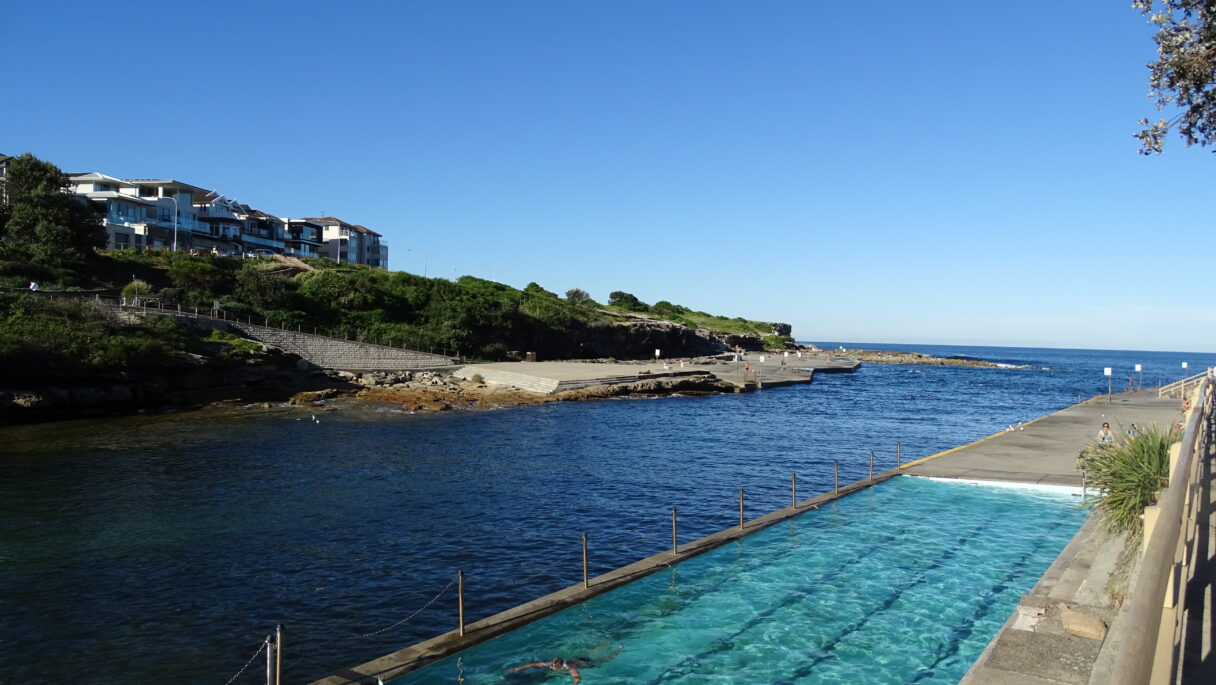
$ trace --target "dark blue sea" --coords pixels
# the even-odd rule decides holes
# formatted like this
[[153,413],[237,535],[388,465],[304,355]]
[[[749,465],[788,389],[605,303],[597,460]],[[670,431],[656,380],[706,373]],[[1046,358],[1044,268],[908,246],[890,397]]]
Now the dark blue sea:
[[[311,409],[144,416],[0,429],[0,682],[145,682],[226,683],[247,663],[276,623],[285,624],[285,676],[289,682],[308,682],[456,627],[455,573],[465,571],[467,620],[475,620],[582,580],[580,534],[588,534],[593,574],[603,572],[669,548],[671,508],[679,510],[681,540],[693,540],[737,521],[737,490],[744,488],[749,519],[788,505],[791,474],[797,473],[800,499],[831,488],[833,461],[839,461],[842,484],[866,476],[871,451],[880,470],[894,466],[897,442],[906,461],[955,447],[1107,391],[1103,367],[1113,367],[1115,392],[1123,390],[1140,362],[1145,387],[1167,382],[1216,364],[1215,354],[816,342],[820,345],[904,350],[987,360],[1019,368],[866,365],[853,374],[817,375],[813,384],[742,395],[575,403],[427,415],[344,409],[310,418]],[[261,683],[258,662],[232,682]]]

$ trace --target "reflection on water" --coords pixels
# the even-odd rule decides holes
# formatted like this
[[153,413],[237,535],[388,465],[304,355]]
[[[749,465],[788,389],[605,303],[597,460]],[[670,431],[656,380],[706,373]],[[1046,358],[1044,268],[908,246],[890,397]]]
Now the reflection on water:
[[[1101,366],[1146,363],[1149,377],[1177,372],[1179,355],[1003,349],[1000,360],[1030,363],[1035,370],[867,366],[854,375],[820,376],[814,385],[716,397],[564,404],[456,414],[420,415],[345,410],[317,415],[302,409],[108,419],[0,429],[0,570],[0,661],[12,682],[49,680],[45,665],[54,663],[55,677],[86,683],[140,681],[225,682],[245,663],[277,622],[287,625],[286,676],[291,682],[312,680],[455,627],[455,598],[448,594],[409,622],[367,638],[348,639],[392,625],[431,600],[461,570],[466,571],[466,613],[472,621],[581,580],[580,533],[589,533],[593,571],[602,572],[668,548],[670,508],[679,508],[681,538],[690,540],[731,524],[738,487],[746,488],[749,517],[786,506],[790,473],[797,472],[801,497],[830,488],[833,460],[840,460],[842,483],[865,476],[871,449],[881,469],[893,466],[896,441],[909,461],[983,436],[1105,390]],[[1216,358],[1187,355],[1193,369],[1216,363]],[[971,356],[992,358],[992,352],[955,348]],[[249,671],[237,682],[258,682]]]

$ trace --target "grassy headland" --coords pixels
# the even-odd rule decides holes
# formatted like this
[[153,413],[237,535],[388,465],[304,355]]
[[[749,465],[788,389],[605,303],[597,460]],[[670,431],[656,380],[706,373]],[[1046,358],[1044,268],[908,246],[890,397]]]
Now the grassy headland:
[[[163,366],[186,354],[215,358],[217,349],[227,353],[231,345],[187,332],[171,321],[147,322],[116,320],[82,302],[48,296],[96,293],[111,297],[138,295],[162,306],[211,311],[216,302],[228,316],[268,321],[272,325],[426,350],[441,350],[473,359],[502,361],[521,351],[534,351],[551,360],[597,356],[642,357],[653,352],[649,337],[634,345],[625,331],[664,322],[708,330],[715,336],[748,335],[755,347],[792,345],[792,337],[775,335],[773,324],[710,315],[666,302],[648,305],[635,299],[602,305],[574,289],[564,298],[533,283],[521,289],[467,275],[454,281],[316,259],[251,259],[164,252],[113,251],[100,253],[73,267],[51,269],[20,261],[0,262],[0,334],[0,371],[18,375],[31,368],[56,370],[67,376]],[[698,351],[681,349],[678,342],[663,343],[672,356],[693,355]],[[30,280],[39,281],[42,291],[35,296],[23,291]]]

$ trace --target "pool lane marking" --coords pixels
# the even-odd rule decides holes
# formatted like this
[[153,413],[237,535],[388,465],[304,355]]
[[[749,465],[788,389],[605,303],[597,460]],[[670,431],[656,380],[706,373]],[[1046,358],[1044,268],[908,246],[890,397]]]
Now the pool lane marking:
[[[975,634],[976,624],[980,619],[989,614],[998,601],[1002,592],[1010,586],[1031,562],[1032,557],[1041,554],[1043,548],[1054,541],[1047,534],[1055,535],[1060,528],[1066,527],[1067,523],[1057,520],[1050,530],[1038,536],[1035,548],[1021,557],[1013,570],[1009,571],[985,592],[986,596],[976,607],[972,615],[966,618],[951,631],[950,640],[943,649],[939,649],[937,657],[932,664],[920,668],[909,683],[918,683],[929,677],[934,677],[936,669],[946,660],[960,653],[962,640]],[[996,639],[1000,632],[999,627],[997,632],[987,639],[986,645]],[[977,655],[972,664],[980,657]]]
[[[819,576],[818,580],[810,583],[803,581],[800,586],[789,591],[774,604],[749,619],[727,636],[716,639],[709,648],[666,667],[659,675],[647,681],[647,685],[655,685],[673,678],[692,674],[702,667],[702,661],[718,654],[732,650],[735,642],[740,636],[765,623],[780,610],[795,606],[811,593],[802,589],[815,586],[845,574],[852,564],[847,562]],[[954,539],[953,545],[943,540],[944,548],[941,555],[929,566],[917,569],[897,587],[893,593],[871,608],[866,616],[839,628],[835,636],[820,645],[817,652],[828,651],[842,640],[860,630],[875,616],[885,611],[903,596],[907,590],[925,582],[927,573],[940,567],[945,562],[958,554],[966,542],[980,534],[990,523],[992,519],[987,519],[976,526],[972,531]],[[795,675],[795,679],[806,676],[820,663],[832,655],[823,655],[796,669],[797,674],[806,668],[806,674]],[[902,531],[888,536],[884,542],[911,530],[911,525]],[[855,558],[859,559],[867,553],[863,552]]]
[[[909,462],[898,467],[901,470],[926,462],[951,453],[977,445],[1010,432],[1012,431],[1003,430],[996,433],[969,443],[942,451],[932,455]],[[1081,405],[1086,403],[1090,400],[1086,400],[1081,402],[1021,424],[1021,428],[1027,427],[1054,415]]]

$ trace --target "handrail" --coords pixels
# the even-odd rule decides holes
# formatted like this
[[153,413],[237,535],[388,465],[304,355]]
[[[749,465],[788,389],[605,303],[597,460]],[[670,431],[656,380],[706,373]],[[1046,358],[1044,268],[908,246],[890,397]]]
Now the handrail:
[[153,313],[193,319],[206,319],[240,327],[261,328],[288,333],[306,335],[341,342],[354,343],[399,351],[404,351],[446,359],[452,364],[459,364],[461,357],[420,350],[403,346],[399,347],[361,340],[353,340],[315,332],[286,328],[266,324],[259,324],[251,320],[243,321],[238,318],[223,318],[193,310],[168,308],[162,306],[130,305],[121,301],[98,297],[94,298],[96,303],[126,311],[139,311],[145,313]]
[[[1141,685],[1158,681],[1153,677],[1154,671],[1168,679],[1161,682],[1174,682],[1173,671],[1180,666],[1179,646],[1174,643],[1183,600],[1185,576],[1177,571],[1187,551],[1182,548],[1185,505],[1197,479],[1200,441],[1206,442],[1207,425],[1212,415],[1212,382],[1204,378],[1196,395],[1199,401],[1186,422],[1180,453],[1169,482],[1158,501],[1159,515],[1148,536],[1139,572],[1127,602],[1127,610],[1120,620],[1125,628],[1122,645],[1110,650],[1118,654],[1100,654],[1090,681],[1123,685]],[[1173,617],[1174,626],[1162,626],[1165,616]],[[1157,662],[1168,657],[1171,663]]]
[[1177,391],[1181,391],[1181,394],[1185,394],[1187,385],[1196,384],[1204,378],[1212,374],[1212,369],[1210,368],[1192,376],[1178,380],[1162,386],[1158,388],[1158,398],[1170,396]]

